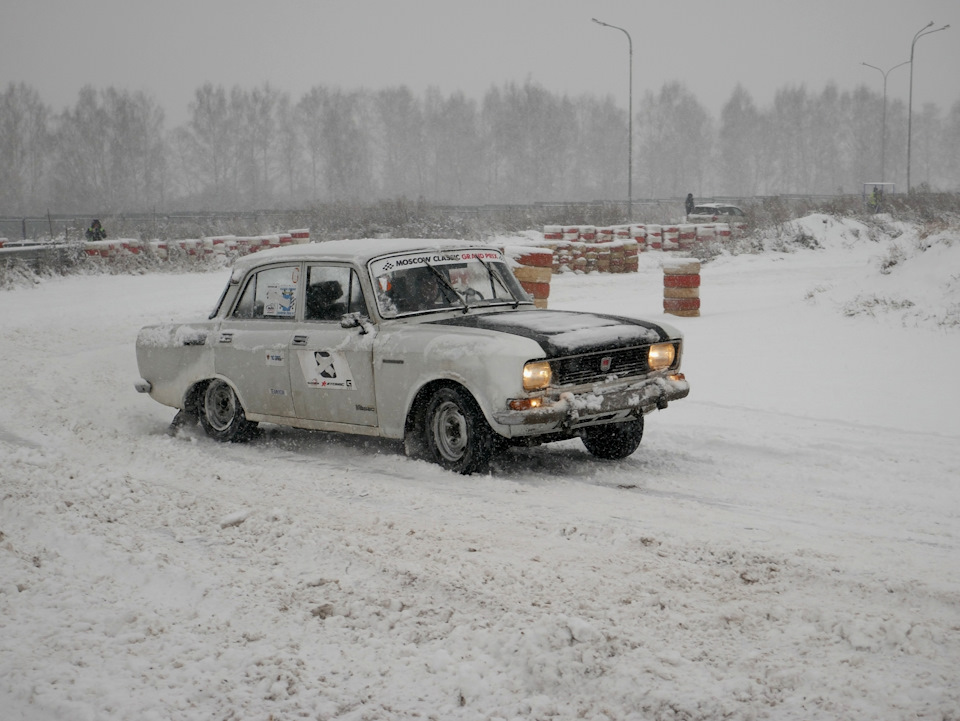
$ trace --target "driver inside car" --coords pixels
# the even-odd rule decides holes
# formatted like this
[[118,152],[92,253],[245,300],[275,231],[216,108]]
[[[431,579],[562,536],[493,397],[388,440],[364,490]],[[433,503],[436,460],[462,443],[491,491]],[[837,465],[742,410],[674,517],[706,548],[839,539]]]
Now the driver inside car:
[[398,309],[402,312],[408,312],[446,307],[452,302],[454,294],[450,289],[445,287],[431,271],[425,269],[406,273],[403,285],[404,291],[396,300]]

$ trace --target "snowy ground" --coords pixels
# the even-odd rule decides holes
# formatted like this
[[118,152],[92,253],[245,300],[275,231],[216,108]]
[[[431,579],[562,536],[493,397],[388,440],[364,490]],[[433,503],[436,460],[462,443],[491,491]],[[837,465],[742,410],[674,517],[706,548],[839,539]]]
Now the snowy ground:
[[[703,267],[703,316],[672,321],[687,333],[684,369],[693,386],[690,397],[650,416],[641,450],[623,462],[599,463],[577,441],[507,454],[487,476],[460,477],[402,456],[394,444],[274,428],[249,445],[220,445],[193,431],[166,436],[172,411],[133,391],[135,333],[142,324],[207,314],[227,273],[69,277],[0,293],[0,717],[7,721],[284,719],[960,719],[960,302],[960,232],[889,226],[892,235],[816,215],[801,223],[821,249],[721,257]],[[647,254],[636,276],[556,276],[550,306],[660,316],[661,280],[657,255]]]

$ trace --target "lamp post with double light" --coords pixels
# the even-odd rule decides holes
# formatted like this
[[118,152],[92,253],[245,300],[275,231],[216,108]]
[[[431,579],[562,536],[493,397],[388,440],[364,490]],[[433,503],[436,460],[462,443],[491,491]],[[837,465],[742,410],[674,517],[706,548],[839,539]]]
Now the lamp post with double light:
[[632,72],[632,58],[633,54],[632,47],[632,39],[628,31],[623,28],[603,22],[595,18],[591,18],[593,22],[605,27],[619,30],[625,34],[628,40],[629,62],[629,82],[628,105],[628,220],[632,220],[632,199],[633,135],[632,93],[633,89]]
[[950,27],[949,24],[932,30],[928,29],[935,24],[931,20],[927,25],[920,29],[914,36],[911,45],[910,60],[908,61],[910,65],[910,82],[908,106],[908,135],[907,158],[907,182],[906,187],[908,194],[910,191],[911,159],[912,125],[912,103],[913,85],[914,53],[915,46],[919,38],[946,29]]
[[910,61],[905,61],[892,67],[885,71],[876,66],[863,62],[862,65],[878,70],[883,75],[883,101],[882,124],[881,157],[881,182],[885,182],[885,156],[886,134],[887,87],[887,78],[889,73],[896,68],[909,64]]

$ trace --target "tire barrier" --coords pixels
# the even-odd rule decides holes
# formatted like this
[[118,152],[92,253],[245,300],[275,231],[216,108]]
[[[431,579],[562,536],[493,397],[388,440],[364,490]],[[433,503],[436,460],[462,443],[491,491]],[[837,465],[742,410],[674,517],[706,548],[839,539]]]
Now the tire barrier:
[[662,250],[662,226],[657,224],[651,224],[646,226],[646,237],[648,250],[653,250],[655,251]]
[[544,239],[547,241],[559,241],[563,240],[563,231],[562,226],[544,226]]
[[661,247],[663,251],[674,251],[679,250],[679,226],[674,225],[662,226],[662,233],[661,238],[662,242]]
[[685,317],[698,317],[700,313],[700,262],[693,258],[677,257],[663,261],[664,287],[663,307],[665,313]]
[[544,309],[548,308],[548,300],[556,253],[548,248],[520,246],[506,246],[501,249],[511,265],[512,271],[525,291],[531,295],[537,308]]
[[[673,224],[635,224],[597,227],[590,225],[547,225],[543,227],[544,244],[557,251],[554,266],[555,273],[567,269],[577,271],[599,270],[607,273],[608,262],[614,268],[619,267],[615,258],[609,258],[603,249],[590,247],[632,241],[637,245],[635,249],[628,245],[627,258],[631,257],[634,250],[640,253],[650,251],[693,252],[699,243],[728,242],[733,238],[745,236],[747,229],[746,223],[740,221],[731,223],[714,222]],[[578,248],[577,243],[585,244],[589,247],[584,250]],[[631,272],[629,260],[625,272]]]
[[716,226],[713,224],[701,224],[696,226],[696,237],[698,242],[711,242],[715,240],[716,234]]
[[222,236],[170,241],[143,241],[136,239],[114,239],[95,241],[86,241],[83,246],[86,256],[107,259],[117,259],[125,256],[150,255],[162,260],[169,260],[176,256],[192,258],[202,258],[214,256],[226,256],[231,257],[244,255],[273,247],[311,242],[309,229],[299,229],[277,234],[250,237]]

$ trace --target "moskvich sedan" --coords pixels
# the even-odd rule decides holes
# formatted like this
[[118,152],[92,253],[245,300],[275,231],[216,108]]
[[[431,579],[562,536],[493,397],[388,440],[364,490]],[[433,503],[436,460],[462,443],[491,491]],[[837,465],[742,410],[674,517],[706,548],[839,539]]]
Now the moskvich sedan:
[[463,474],[483,472],[494,456],[512,445],[531,445],[580,437],[588,452],[602,459],[621,459],[633,453],[642,441],[644,415],[688,395],[689,386],[681,371],[682,335],[665,323],[605,314],[537,309],[511,271],[509,262],[498,248],[455,241],[349,240],[289,246],[245,256],[235,262],[229,281],[208,319],[188,323],[146,326],[138,334],[136,349],[140,376],[136,389],[179,411],[176,421],[198,420],[207,435],[222,442],[251,439],[260,423],[403,440],[405,452]]

